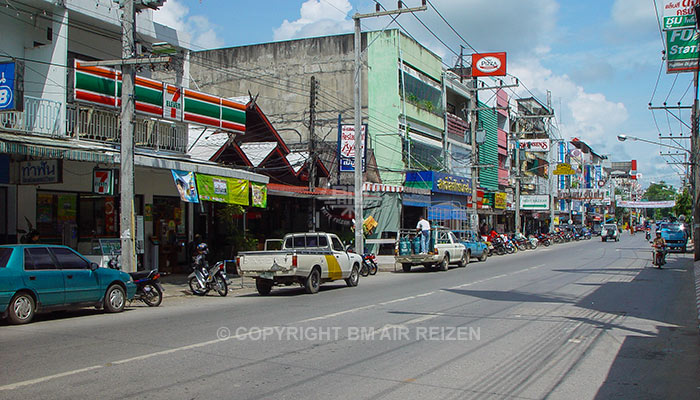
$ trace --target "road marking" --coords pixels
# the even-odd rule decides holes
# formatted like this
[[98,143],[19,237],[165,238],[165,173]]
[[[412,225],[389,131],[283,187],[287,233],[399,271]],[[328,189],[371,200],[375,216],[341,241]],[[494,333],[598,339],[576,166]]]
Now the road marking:
[[[373,304],[365,306],[351,309],[334,313],[324,315],[303,320],[294,323],[302,323],[322,320],[342,315],[354,312],[371,308],[376,307],[376,305]],[[416,296],[411,296],[414,297]]]

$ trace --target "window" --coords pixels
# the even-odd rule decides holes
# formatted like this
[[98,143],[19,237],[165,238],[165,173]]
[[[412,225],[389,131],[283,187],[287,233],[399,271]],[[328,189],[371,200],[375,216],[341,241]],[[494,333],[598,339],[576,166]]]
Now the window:
[[34,248],[25,248],[24,254],[25,258],[24,263],[24,270],[51,270],[58,269],[56,266],[54,261],[47,248],[43,247],[36,247]]
[[11,248],[0,248],[0,268],[4,268],[6,267],[10,257],[12,255],[13,249]]
[[335,251],[344,251],[344,247],[342,242],[338,238],[334,236],[331,240],[332,240],[332,244],[334,252]]
[[286,241],[284,247],[287,248],[293,248],[293,239],[292,237],[288,237]]
[[302,248],[306,247],[306,243],[305,241],[306,237],[302,235],[300,236],[295,236],[294,239],[294,243],[293,247],[296,248]]
[[326,236],[319,236],[319,247],[328,247],[328,242]]
[[89,269],[89,263],[81,257],[69,249],[65,248],[57,247],[51,248],[51,249],[59,264],[62,269]]
[[316,235],[312,236],[310,235],[306,237],[306,247],[318,247],[318,236]]

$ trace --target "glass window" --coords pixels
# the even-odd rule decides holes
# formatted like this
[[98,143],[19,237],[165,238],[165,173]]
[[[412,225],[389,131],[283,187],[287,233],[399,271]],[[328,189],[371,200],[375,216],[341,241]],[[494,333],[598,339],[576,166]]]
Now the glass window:
[[24,253],[25,257],[25,262],[24,264],[25,270],[47,270],[58,269],[55,264],[53,259],[50,254],[47,248],[43,247],[35,247],[31,248],[26,248]]
[[287,237],[284,247],[287,248],[293,248],[293,239],[294,238],[290,237],[288,239]]
[[316,235],[310,235],[306,237],[306,247],[318,247],[318,236]]
[[333,250],[338,251],[344,251],[344,247],[342,242],[336,237],[332,237],[332,240]]
[[326,236],[319,236],[319,247],[328,247],[328,242]]
[[70,249],[58,247],[50,248],[62,269],[89,269],[89,263]]
[[5,268],[14,249],[10,248],[0,248],[0,268]]
[[299,236],[295,236],[294,239],[294,248],[302,248],[306,247],[305,236],[301,235]]

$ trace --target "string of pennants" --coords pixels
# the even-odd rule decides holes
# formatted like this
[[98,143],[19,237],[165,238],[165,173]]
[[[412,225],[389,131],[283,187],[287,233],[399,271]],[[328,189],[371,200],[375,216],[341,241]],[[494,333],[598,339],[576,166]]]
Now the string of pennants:
[[[189,123],[233,131],[245,132],[246,116],[246,104],[180,87],[140,76],[135,77],[135,109],[137,113],[172,121]],[[81,65],[81,61],[75,60],[74,91],[75,100],[112,108],[121,108],[121,96],[122,76],[121,72],[111,68]]]

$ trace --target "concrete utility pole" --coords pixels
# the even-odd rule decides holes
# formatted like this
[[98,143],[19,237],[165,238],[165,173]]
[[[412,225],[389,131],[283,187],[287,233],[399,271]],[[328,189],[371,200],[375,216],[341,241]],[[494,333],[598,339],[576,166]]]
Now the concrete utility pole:
[[[133,65],[125,64],[122,68],[121,127],[120,170],[120,223],[121,257],[122,270],[129,272],[137,271],[137,264],[135,248],[134,184],[134,151],[133,122],[135,110],[134,85],[135,77],[135,69]],[[135,38],[135,9],[134,0],[127,0],[122,2],[122,58],[126,60],[136,57]]]
[[355,251],[360,254],[364,252],[363,229],[363,174],[362,155],[363,157],[361,134],[362,121],[361,108],[362,104],[361,89],[362,84],[361,75],[361,19],[366,18],[400,14],[410,12],[423,11],[427,10],[426,0],[422,0],[422,7],[406,8],[402,8],[402,1],[399,2],[399,9],[380,11],[380,6],[377,2],[377,8],[375,13],[361,14],[357,13],[352,17],[354,21],[354,53],[355,57],[354,64],[354,121],[355,143],[354,190],[355,240]]
[[[548,186],[550,197],[550,219],[549,232],[553,232],[554,228],[554,222],[555,214],[554,210],[555,202],[555,182],[552,165],[555,164],[554,147],[554,141],[551,134],[552,128],[551,118],[548,118],[546,127],[547,135],[550,140],[550,146],[548,154],[548,163],[549,167],[548,174]],[[547,90],[547,104],[548,110],[552,115],[551,95],[551,91]]]
[[[308,149],[309,155],[307,160],[309,164],[308,166],[309,170],[309,190],[314,193],[315,187],[316,165],[315,132],[316,104],[317,83],[314,75],[311,78],[309,124],[309,140]],[[316,208],[315,197],[312,196],[311,201],[310,231],[314,233],[316,226],[316,216],[315,218]]]
[[515,232],[522,232],[521,220],[520,216],[521,194],[521,175],[520,153],[519,132],[523,129],[519,126],[521,122],[518,122],[518,126],[515,135],[515,163],[516,167],[515,176],[516,185],[515,192]]
[[[477,207],[477,193],[479,185],[478,154],[478,148],[476,138],[476,134],[478,127],[478,92],[477,88],[478,84],[478,79],[474,77],[471,81],[470,101],[471,105],[470,128],[471,134],[471,161],[472,171],[471,182],[472,210],[471,229],[478,232],[479,226]],[[463,66],[462,65],[460,72],[461,77],[463,70]]]

